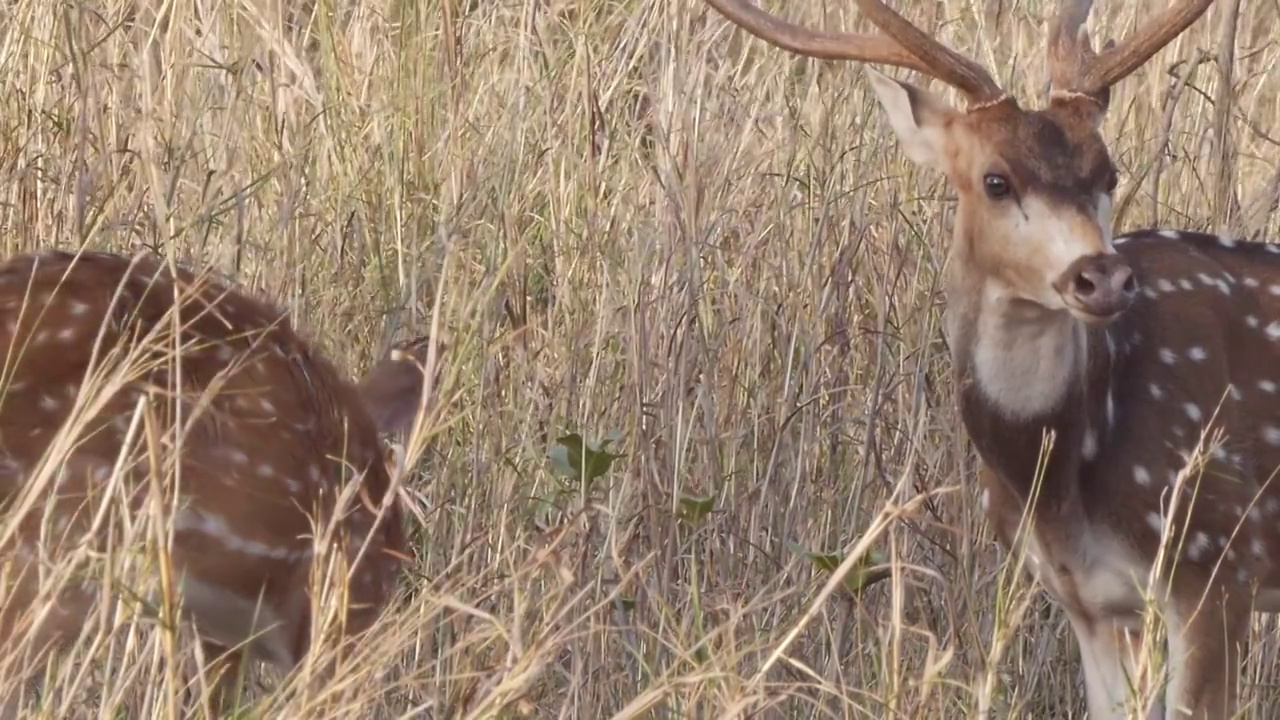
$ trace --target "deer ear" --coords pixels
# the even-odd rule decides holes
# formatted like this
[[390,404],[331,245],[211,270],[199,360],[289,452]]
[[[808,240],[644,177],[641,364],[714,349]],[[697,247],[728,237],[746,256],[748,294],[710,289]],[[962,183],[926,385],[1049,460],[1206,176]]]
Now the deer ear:
[[875,93],[906,155],[916,164],[946,172],[946,161],[945,142],[947,129],[951,120],[960,114],[952,106],[939,96],[906,82],[893,79],[867,66],[866,72]]
[[374,420],[380,433],[384,435],[393,435],[410,429],[422,403],[423,394],[427,391],[426,375],[428,354],[431,344],[428,338],[420,338],[395,348],[389,356],[373,366],[359,383],[359,392],[366,409]]

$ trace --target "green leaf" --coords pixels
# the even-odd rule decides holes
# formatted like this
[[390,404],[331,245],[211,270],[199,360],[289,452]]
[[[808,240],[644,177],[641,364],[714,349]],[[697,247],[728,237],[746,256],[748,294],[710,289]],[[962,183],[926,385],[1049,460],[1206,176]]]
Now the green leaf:
[[558,474],[568,478],[575,479],[579,477],[580,473],[569,460],[569,448],[558,442],[551,446],[548,452],[548,457],[552,465],[553,470]]
[[678,508],[677,517],[686,523],[697,525],[714,510],[716,497],[710,494],[702,497],[682,494],[678,500]]
[[[881,552],[873,550],[864,555],[845,575],[841,584],[850,595],[856,598],[867,588],[887,578],[891,575],[887,556]],[[813,552],[795,543],[788,543],[788,548],[793,552],[807,558],[814,567],[826,574],[832,574],[845,560],[839,553],[823,552]]]
[[626,455],[607,451],[608,446],[620,439],[620,434],[611,433],[594,447],[585,441],[580,434],[572,433],[558,438],[548,453],[553,469],[564,477],[580,481],[589,490],[593,482],[608,473],[613,463]]

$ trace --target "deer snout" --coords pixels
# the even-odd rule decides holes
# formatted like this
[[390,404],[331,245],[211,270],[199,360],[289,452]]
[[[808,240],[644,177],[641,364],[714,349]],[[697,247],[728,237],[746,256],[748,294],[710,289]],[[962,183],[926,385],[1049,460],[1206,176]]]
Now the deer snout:
[[1137,292],[1137,281],[1131,268],[1123,256],[1112,252],[1082,257],[1071,264],[1055,284],[1068,308],[1078,315],[1084,315],[1086,320],[1109,320],[1130,306]]

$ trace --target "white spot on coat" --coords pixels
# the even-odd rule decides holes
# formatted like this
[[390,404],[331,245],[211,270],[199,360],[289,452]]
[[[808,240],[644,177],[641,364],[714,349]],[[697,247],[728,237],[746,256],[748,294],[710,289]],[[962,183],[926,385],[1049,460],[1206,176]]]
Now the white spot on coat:
[[179,512],[174,519],[174,532],[184,532],[197,533],[217,542],[230,551],[257,557],[266,557],[276,559],[296,560],[304,558],[310,552],[310,548],[304,544],[295,549],[285,545],[268,545],[256,540],[247,539],[238,534],[223,517],[195,509],[187,508]]
[[1160,532],[1163,528],[1163,521],[1161,515],[1156,512],[1149,512],[1146,517],[1148,525],[1158,532]]
[[1262,435],[1265,442],[1274,446],[1280,446],[1280,428],[1273,425],[1267,425],[1262,428]]
[[1134,479],[1137,484],[1144,487],[1151,485],[1151,476],[1148,470],[1144,466],[1136,465],[1133,470]]
[[1081,453],[1086,460],[1092,460],[1096,458],[1098,447],[1098,442],[1096,432],[1091,428],[1086,428],[1082,442]]
[[1204,554],[1210,550],[1211,544],[1209,536],[1203,532],[1196,532],[1190,541],[1187,545],[1186,552],[1188,558],[1193,561],[1200,561],[1204,559]]

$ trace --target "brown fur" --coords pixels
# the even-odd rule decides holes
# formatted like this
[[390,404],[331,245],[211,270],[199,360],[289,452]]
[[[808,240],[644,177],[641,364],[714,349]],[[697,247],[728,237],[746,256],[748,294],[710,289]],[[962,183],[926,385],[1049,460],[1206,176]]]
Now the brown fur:
[[[344,633],[353,636],[369,627],[391,597],[407,549],[399,504],[389,497],[391,480],[372,413],[398,415],[384,430],[404,426],[404,403],[416,408],[422,373],[392,363],[376,366],[372,375],[400,394],[367,398],[293,331],[284,313],[207,276],[169,268],[157,258],[52,252],[12,258],[0,265],[0,351],[4,357],[0,403],[0,505],[16,532],[0,540],[0,558],[12,563],[0,612],[0,638],[9,643],[31,632],[36,647],[74,640],[100,593],[96,583],[70,584],[59,594],[59,611],[41,618],[24,616],[48,589],[38,576],[37,557],[64,558],[86,537],[99,546],[105,538],[88,533],[117,459],[122,458],[129,511],[143,515],[150,491],[160,489],[174,529],[170,554],[187,608],[215,655],[246,641],[250,655],[290,670],[308,652],[311,636],[309,575],[314,533],[335,516],[338,496],[356,482],[359,491],[338,520],[338,551],[351,565]],[[47,473],[37,473],[42,456],[85,407],[95,407],[73,435],[75,442]],[[251,608],[257,604],[280,625],[255,629],[262,637],[250,639]],[[139,408],[149,442],[126,444]],[[89,381],[116,372],[118,381]],[[240,650],[227,659],[233,668],[239,663]],[[92,393],[110,389],[98,402]],[[369,548],[357,555],[365,537]]]

